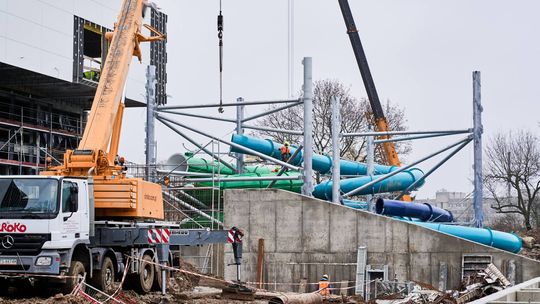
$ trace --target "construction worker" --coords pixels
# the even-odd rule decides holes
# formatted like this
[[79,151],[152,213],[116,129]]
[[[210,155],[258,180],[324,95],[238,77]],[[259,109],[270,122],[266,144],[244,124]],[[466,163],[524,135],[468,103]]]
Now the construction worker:
[[285,141],[283,146],[280,149],[281,156],[281,160],[285,162],[289,162],[288,161],[291,156],[291,152],[289,146],[289,142],[287,141]]
[[330,289],[329,291],[330,286],[328,280],[329,282],[329,276],[326,274],[324,274],[320,280],[318,284],[318,293],[323,296],[327,296],[330,295]]
[[99,78],[100,76],[98,71],[90,70],[89,71],[83,72],[83,77],[86,79],[91,80],[97,82],[99,82]]

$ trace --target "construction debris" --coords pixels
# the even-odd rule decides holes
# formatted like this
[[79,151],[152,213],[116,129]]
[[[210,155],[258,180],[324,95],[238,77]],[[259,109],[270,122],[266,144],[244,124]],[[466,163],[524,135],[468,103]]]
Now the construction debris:
[[[249,288],[240,284],[233,284],[220,278],[200,274],[193,265],[182,261],[183,268],[181,272],[176,272],[169,280],[167,296],[157,292],[140,295],[131,290],[121,291],[114,298],[124,303],[193,303],[238,304],[242,303],[257,304],[267,303],[274,304],[311,304],[334,303],[366,303],[358,298],[338,295],[322,296],[317,293],[283,293]],[[511,284],[495,265],[489,264],[485,269],[477,272],[463,279],[458,290],[441,291],[430,285],[419,282],[400,283],[396,282],[376,282],[378,296],[367,303],[403,304],[428,303],[457,304],[467,303],[509,287]],[[84,298],[58,294],[47,299],[36,297],[20,299],[20,296],[4,298],[0,297],[0,304],[59,303],[89,303]]]
[[520,254],[536,260],[540,260],[540,230],[532,230],[525,232],[520,236],[523,241],[523,248]]
[[239,284],[231,284],[221,278],[200,274],[195,266],[181,260],[182,269],[172,274],[168,281],[168,295],[163,295],[159,292],[152,292],[142,295],[130,289],[120,290],[110,297],[106,294],[82,282],[76,295],[64,295],[53,290],[44,291],[27,284],[21,285],[21,288],[9,288],[9,290],[0,290],[0,304],[15,304],[52,303],[56,304],[119,303],[131,304],[144,303],[200,303],[233,304],[245,303],[256,304],[266,304],[270,298],[279,296],[279,293],[260,292],[256,294],[254,290]]
[[473,300],[481,298],[511,286],[511,284],[495,265],[489,264],[486,269],[473,274],[463,279],[461,284],[459,290],[440,291],[433,287],[428,285],[415,282],[410,292],[403,298],[396,299],[403,290],[399,290],[393,294],[389,294],[383,290],[383,294],[374,301],[374,303],[409,304],[413,303],[417,304],[430,303],[459,304],[467,303]]

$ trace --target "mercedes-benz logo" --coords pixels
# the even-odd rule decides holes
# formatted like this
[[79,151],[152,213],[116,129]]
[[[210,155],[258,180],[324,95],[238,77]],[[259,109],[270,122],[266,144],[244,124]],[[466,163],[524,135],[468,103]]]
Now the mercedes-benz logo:
[[6,249],[7,249],[11,248],[14,244],[14,239],[11,235],[7,235],[3,237],[1,241],[1,245]]

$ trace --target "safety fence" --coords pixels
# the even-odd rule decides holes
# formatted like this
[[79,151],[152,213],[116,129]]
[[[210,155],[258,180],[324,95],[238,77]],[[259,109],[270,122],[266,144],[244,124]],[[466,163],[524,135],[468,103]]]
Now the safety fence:
[[[335,295],[352,295],[359,285],[366,286],[371,286],[371,288],[366,288],[365,300],[388,297],[401,298],[410,293],[417,284],[410,282],[385,281],[378,279],[363,282],[359,282],[347,280],[337,281],[326,281],[328,287],[323,288],[319,288],[319,282],[309,282],[306,280],[297,283],[285,282],[255,282],[249,281],[241,283],[255,291],[265,292],[267,291],[282,294],[287,294],[281,291],[283,286],[294,286],[295,291],[301,293],[319,293],[324,296]],[[139,303],[138,299],[133,299],[133,295],[127,296],[123,290],[131,263],[145,263],[153,265],[157,268],[169,273],[166,277],[173,277],[179,274],[183,274],[196,277],[225,286],[237,284],[237,282],[226,280],[215,276],[161,264],[155,259],[152,261],[144,260],[137,256],[127,256],[121,279],[112,292],[107,293],[91,285],[82,277],[78,277],[79,281],[71,293],[72,296],[80,297],[93,304],[112,303],[126,304]],[[22,274],[17,277],[40,277],[62,279],[72,279],[76,277],[60,275],[28,275]],[[159,272],[154,275],[161,275]]]
[[83,276],[79,282],[75,287],[71,294],[85,299],[90,303],[95,304],[108,303],[130,304],[134,304],[138,302],[125,296],[122,290],[128,272],[128,268],[133,259],[128,258],[123,271],[122,279],[113,293],[108,294],[98,289],[91,285],[87,284]]

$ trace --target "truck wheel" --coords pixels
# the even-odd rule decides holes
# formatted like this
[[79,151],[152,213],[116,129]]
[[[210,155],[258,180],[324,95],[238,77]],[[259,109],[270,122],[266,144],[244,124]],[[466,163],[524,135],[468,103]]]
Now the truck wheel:
[[109,294],[114,292],[115,273],[114,266],[112,260],[108,257],[104,257],[101,269],[96,271],[92,280],[92,285],[104,292]]
[[62,293],[67,294],[71,293],[80,281],[80,278],[84,278],[86,271],[83,263],[79,261],[75,260],[73,260],[70,265],[69,272],[68,270],[67,276],[69,277],[66,281],[62,288]]
[[153,260],[151,256],[145,254],[142,259],[141,265],[139,269],[139,273],[133,277],[133,286],[140,294],[145,294],[151,291],[154,280],[155,272],[155,268],[152,262]]

